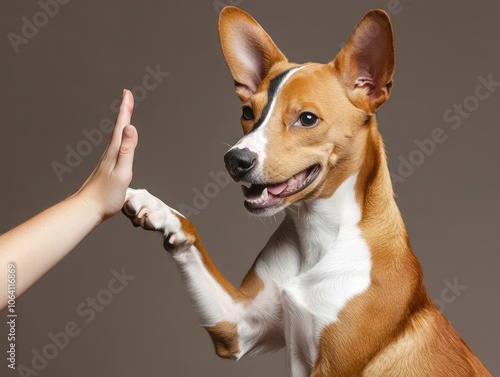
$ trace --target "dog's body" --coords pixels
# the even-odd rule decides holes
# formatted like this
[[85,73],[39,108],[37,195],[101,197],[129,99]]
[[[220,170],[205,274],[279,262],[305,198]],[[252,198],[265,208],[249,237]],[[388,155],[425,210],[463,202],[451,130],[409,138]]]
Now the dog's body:
[[244,105],[242,123],[245,135],[225,156],[226,166],[234,179],[250,183],[252,187],[244,188],[245,204],[250,212],[267,215],[285,210],[286,218],[260,254],[239,288],[233,287],[214,266],[202,245],[194,227],[189,221],[144,190],[129,190],[124,211],[138,226],[164,232],[166,249],[172,252],[203,324],[211,335],[219,356],[238,359],[245,355],[286,347],[290,376],[322,376],[491,376],[430,300],[423,285],[421,269],[410,248],[405,227],[394,198],[382,140],[375,119],[375,111],[387,98],[391,89],[394,60],[392,29],[387,15],[381,11],[371,11],[362,20],[342,51],[333,62],[325,65],[310,63],[300,65],[289,63],[260,26],[247,14],[230,6],[221,13],[220,26],[223,51],[236,83],[236,90]]

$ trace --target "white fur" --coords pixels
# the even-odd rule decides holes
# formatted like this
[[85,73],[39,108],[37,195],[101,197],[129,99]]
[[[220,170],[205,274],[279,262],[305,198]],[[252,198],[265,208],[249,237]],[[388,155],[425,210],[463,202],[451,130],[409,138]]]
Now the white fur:
[[239,305],[235,304],[232,298],[221,286],[208,271],[205,267],[200,254],[195,246],[191,246],[189,250],[176,252],[172,254],[174,259],[178,264],[185,280],[194,306],[199,314],[202,326],[214,326],[218,323],[224,321],[231,321],[235,318],[239,318],[241,309]]
[[[325,327],[338,321],[338,315],[350,300],[366,290],[370,284],[371,259],[369,249],[357,225],[361,218],[361,209],[356,201],[354,188],[358,177],[356,173],[345,181],[330,198],[297,204],[287,210],[287,216],[256,260],[255,271],[264,284],[264,288],[249,305],[236,302],[219,284],[206,268],[199,251],[195,246],[174,252],[173,256],[182,271],[186,285],[204,326],[212,326],[223,321],[236,322],[239,336],[239,352],[235,358],[240,358],[246,354],[263,352],[286,346],[289,374],[294,377],[309,376],[317,357],[320,338]],[[168,235],[171,231],[167,227],[176,225],[175,221],[168,221],[169,216],[175,217],[168,207],[145,191],[136,194],[135,202],[150,206],[147,210],[150,214],[156,210],[167,212],[167,216],[160,228]]]
[[357,225],[361,217],[361,210],[355,198],[354,186],[358,175],[353,175],[342,184],[331,198],[317,200],[310,203],[303,203],[296,206],[295,212],[290,210],[286,213],[293,218],[298,234],[301,253],[301,273],[283,285],[283,299],[285,315],[285,332],[290,364],[290,373],[294,376],[308,375],[317,357],[320,337],[325,327],[337,321],[340,312],[350,300],[367,289],[370,284],[371,258],[369,248],[363,238]]
[[[126,201],[130,202],[137,212],[135,218],[139,223],[142,226],[146,216],[154,227],[159,230],[167,229],[177,240],[185,239],[184,235],[180,232],[181,228],[181,224],[179,220],[173,213],[183,216],[179,212],[169,207],[161,201],[152,195],[145,189],[139,189],[137,190],[128,188],[126,194]],[[164,232],[164,237],[170,234]]]
[[[238,327],[239,343],[240,352],[236,355],[237,360],[248,353],[262,352],[273,348],[279,348],[283,346],[283,336],[269,337],[271,327],[278,327],[281,307],[279,302],[274,299],[279,296],[279,290],[269,282],[266,287],[252,303],[247,307],[240,302],[236,302],[207,269],[202,259],[200,251],[193,245],[185,249],[179,249],[171,254],[177,263],[182,274],[193,304],[200,317],[201,325],[209,327],[225,321],[236,323]],[[130,202],[137,215],[128,214],[143,227],[145,215],[149,218],[155,228],[163,233],[165,237],[169,236],[171,241],[175,239],[177,244],[187,239],[182,230],[180,221],[176,215],[181,215],[145,190],[136,190],[128,188],[127,192],[126,201]],[[276,343],[272,348],[267,345],[273,342]],[[270,305],[271,300],[274,304]]]

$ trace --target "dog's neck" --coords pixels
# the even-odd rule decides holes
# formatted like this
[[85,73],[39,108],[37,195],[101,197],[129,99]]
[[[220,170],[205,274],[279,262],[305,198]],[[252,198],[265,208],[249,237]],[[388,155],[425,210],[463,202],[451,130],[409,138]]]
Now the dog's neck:
[[337,238],[340,231],[363,224],[363,228],[376,229],[380,237],[386,237],[390,232],[390,237],[397,240],[397,244],[406,250],[406,230],[395,201],[383,144],[375,119],[366,130],[365,146],[358,158],[359,162],[352,164],[352,170],[337,172],[335,167],[331,170],[330,175],[341,174],[345,176],[341,182],[335,183],[335,179],[330,180],[336,187],[331,196],[298,203],[287,209],[285,214],[293,221],[299,242],[302,260],[302,270],[306,271],[323,258]]
[[356,226],[360,219],[360,212],[355,196],[355,187],[358,177],[358,173],[355,173],[343,182],[331,197],[324,199],[317,199],[307,202],[302,202],[287,210],[287,216],[292,217],[299,242],[299,249],[301,253],[301,269],[303,273],[315,265],[323,258],[337,238],[340,231],[352,226]]

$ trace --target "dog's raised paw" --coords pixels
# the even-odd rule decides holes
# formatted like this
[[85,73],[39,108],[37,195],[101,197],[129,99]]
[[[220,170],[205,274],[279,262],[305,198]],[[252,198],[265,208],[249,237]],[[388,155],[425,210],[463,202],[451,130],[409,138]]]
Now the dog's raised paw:
[[143,228],[147,230],[152,230],[161,231],[167,226],[167,216],[170,209],[162,202],[147,191],[143,189],[139,190],[129,189],[127,191],[125,203],[123,209],[124,214],[131,219],[134,226]]
[[122,211],[132,222],[134,226],[149,230],[158,231],[162,233],[165,239],[164,244],[164,248],[168,251],[172,252],[189,248],[193,244],[195,240],[193,236],[185,233],[183,230],[183,222],[187,221],[181,214],[171,208],[144,189],[137,189],[127,189],[126,198]]

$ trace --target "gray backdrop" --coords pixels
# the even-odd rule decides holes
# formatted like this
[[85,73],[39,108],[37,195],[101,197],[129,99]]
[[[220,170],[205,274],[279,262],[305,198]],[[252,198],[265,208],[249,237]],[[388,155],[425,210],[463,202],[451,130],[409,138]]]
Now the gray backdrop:
[[[67,196],[81,185],[96,163],[106,143],[99,141],[99,125],[115,118],[115,103],[123,88],[134,89],[138,104],[132,121],[141,136],[135,162],[133,187],[145,187],[174,207],[191,208],[197,212],[191,216],[216,264],[233,283],[238,284],[280,219],[258,220],[245,213],[238,185],[219,182],[213,176],[224,170],[222,155],[240,136],[240,107],[218,43],[217,17],[222,4],[235,4],[250,12],[266,29],[290,60],[326,62],[333,58],[365,11],[376,6],[390,11],[394,23],[397,53],[395,84],[391,98],[379,112],[379,122],[386,143],[399,204],[407,224],[414,251],[422,263],[429,294],[494,375],[500,373],[498,267],[500,260],[498,244],[499,218],[499,86],[481,84],[485,81],[500,82],[499,21],[500,3],[493,1],[472,2],[391,0],[387,1],[280,1],[276,0],[160,1],[60,1],[59,6],[44,7],[38,2],[3,1],[0,14],[1,42],[0,162],[2,210],[0,233]],[[18,301],[18,366],[37,367],[39,376],[285,376],[284,352],[241,360],[237,363],[216,358],[209,336],[199,326],[172,259],[162,249],[160,236],[133,228],[121,213],[101,226]],[[128,275],[135,276],[120,293],[109,296],[106,290],[115,270],[121,274],[123,267]],[[77,326],[79,333],[66,342],[52,340],[68,326]],[[1,355],[6,355],[6,311],[0,320]],[[433,146],[423,141],[442,129],[447,140]],[[98,297],[108,303],[97,311],[86,305],[87,297]],[[2,356],[0,375],[23,375],[8,370]],[[69,149],[85,155],[79,159],[66,160]],[[44,362],[33,355],[44,351],[53,359]],[[163,72],[153,79],[143,82],[150,70]],[[56,174],[53,167],[66,165],[68,171]],[[204,200],[199,193],[205,190],[211,197]],[[94,146],[84,134],[93,135]],[[464,107],[456,114],[453,105]]]

